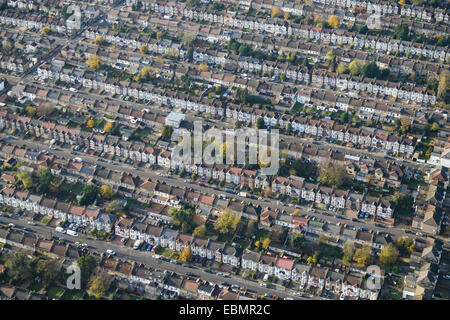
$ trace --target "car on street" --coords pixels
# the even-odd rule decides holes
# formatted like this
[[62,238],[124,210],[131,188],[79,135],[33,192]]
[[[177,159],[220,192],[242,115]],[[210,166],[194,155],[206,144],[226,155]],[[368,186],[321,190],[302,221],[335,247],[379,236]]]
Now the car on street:
[[33,226],[37,224],[35,222],[31,220],[31,221],[26,222],[30,225],[34,225]]
[[107,248],[106,253],[113,256],[117,254],[116,253],[114,250],[108,249]]

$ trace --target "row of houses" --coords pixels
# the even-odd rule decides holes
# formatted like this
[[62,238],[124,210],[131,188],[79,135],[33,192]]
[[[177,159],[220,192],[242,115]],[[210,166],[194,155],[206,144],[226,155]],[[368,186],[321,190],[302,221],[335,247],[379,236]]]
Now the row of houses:
[[243,252],[238,247],[215,241],[200,238],[187,234],[183,234],[171,229],[153,226],[140,223],[134,223],[128,219],[120,219],[116,226],[116,235],[124,238],[137,239],[145,241],[151,244],[178,251],[182,251],[186,248],[190,248],[193,255],[205,259],[214,260],[219,263],[224,263],[265,274],[276,276],[284,280],[292,280],[300,283],[300,289],[306,289],[312,287],[316,287],[320,289],[331,286],[338,292],[342,291],[346,294],[352,293],[362,298],[367,298],[376,299],[378,292],[365,291],[361,286],[362,277],[358,285],[349,290],[339,282],[337,288],[331,279],[327,280],[328,269],[301,264],[288,257],[281,257],[277,254],[269,252],[265,253],[259,253],[247,250]]
[[4,186],[0,191],[0,204],[46,216],[51,216],[60,220],[78,224],[82,226],[87,226],[94,229],[109,232],[112,230],[116,217],[116,216],[103,212],[99,207],[88,207],[71,204],[46,197],[42,195],[33,194],[28,191],[17,190],[13,187]]
[[[232,28],[248,29],[252,31],[271,33],[271,34],[286,37],[294,35],[306,40],[323,42],[333,44],[341,43],[350,45],[354,44],[357,48],[379,50],[387,53],[398,52],[405,54],[409,52],[413,55],[417,56],[421,54],[425,57],[429,57],[445,61],[448,54],[447,50],[442,47],[417,45],[414,43],[385,38],[380,38],[359,34],[354,32],[339,30],[331,30],[305,25],[290,24],[286,26],[282,24],[267,22],[259,18],[250,19],[247,17],[238,18],[230,12],[226,15],[220,14],[215,14],[203,12],[199,12],[191,8],[175,8],[179,11],[175,14],[190,19],[197,19],[202,20]],[[164,9],[164,4],[160,5],[154,1],[151,7],[153,13],[167,14]]]
[[19,11],[12,9],[6,9],[1,12],[0,19],[0,24],[11,25],[17,27],[24,27],[28,29],[42,30],[45,26],[49,28],[55,32],[63,34],[70,30],[71,30],[71,24],[66,24],[65,21],[60,18],[56,17],[51,17],[37,13],[31,14],[24,11]]

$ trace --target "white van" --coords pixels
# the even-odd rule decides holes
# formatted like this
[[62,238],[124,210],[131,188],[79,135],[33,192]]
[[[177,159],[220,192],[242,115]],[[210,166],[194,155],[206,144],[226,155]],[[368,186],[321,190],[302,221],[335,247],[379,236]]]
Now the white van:
[[57,232],[65,234],[66,232],[66,230],[64,228],[60,227],[56,227],[55,230]]
[[68,229],[67,232],[67,234],[75,237],[78,237],[78,233],[73,230]]
[[133,248],[134,250],[138,250],[141,245],[143,244],[143,240],[136,240],[136,242],[134,244]]

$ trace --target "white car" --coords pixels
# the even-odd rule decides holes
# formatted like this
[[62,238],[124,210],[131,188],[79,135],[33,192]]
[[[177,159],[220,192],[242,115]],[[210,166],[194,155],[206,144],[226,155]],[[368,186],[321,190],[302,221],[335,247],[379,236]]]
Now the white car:
[[87,248],[90,246],[86,243],[81,244],[81,246]]
[[111,250],[112,249],[107,249],[106,252],[107,253],[114,256],[116,254],[115,251]]
[[31,225],[35,225],[37,224],[33,221],[28,221],[28,224]]

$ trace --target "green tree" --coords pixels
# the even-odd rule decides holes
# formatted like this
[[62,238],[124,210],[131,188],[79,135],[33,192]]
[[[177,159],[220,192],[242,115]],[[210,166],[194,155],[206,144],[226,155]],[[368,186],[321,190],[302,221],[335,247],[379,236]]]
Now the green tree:
[[97,266],[97,262],[93,255],[88,255],[86,256],[81,257],[77,260],[77,264],[80,269],[81,273],[81,282],[83,286],[87,284],[90,277]]
[[354,243],[350,241],[346,241],[343,245],[343,261],[347,263],[351,262],[352,261],[355,250],[355,248]]
[[36,268],[36,272],[39,276],[41,280],[41,282],[44,288],[48,287],[55,279],[57,276],[60,269],[60,267],[57,262],[56,260],[50,259],[40,259],[37,263]]
[[174,225],[180,228],[181,228],[182,232],[188,232],[190,231],[192,227],[191,222],[192,224],[193,211],[190,209],[184,209],[170,208],[169,213],[172,218]]
[[17,252],[13,254],[8,256],[7,256],[5,264],[7,268],[8,275],[12,277],[16,281],[22,282],[29,279],[33,276],[33,270],[30,263],[30,259],[26,255],[22,253]]
[[92,184],[85,185],[84,188],[82,195],[79,202],[80,205],[86,205],[84,206],[92,205],[96,200],[99,193],[99,188],[97,185],[90,183]]
[[374,78],[378,78],[380,74],[380,71],[375,61],[371,61],[371,62],[365,64],[362,69],[362,72],[365,77]]
[[396,246],[399,252],[399,255],[405,257],[409,257],[412,252],[414,248],[414,240],[408,237],[399,237],[396,241]]
[[264,129],[265,127],[265,123],[263,118],[261,117],[259,117],[256,122],[256,127],[259,129]]
[[39,184],[37,189],[39,193],[46,193],[49,189],[50,184],[54,178],[54,177],[50,170],[47,168],[40,166],[42,167],[39,167],[37,175],[38,175],[38,180]]
[[173,129],[172,126],[167,125],[165,126],[164,126],[162,131],[161,138],[164,140],[170,140],[171,137],[173,133]]
[[405,41],[409,40],[409,28],[407,24],[405,23],[399,23],[394,29],[393,39],[403,40]]
[[106,210],[109,213],[116,213],[122,210],[123,209],[123,205],[121,201],[119,200],[113,200],[107,205]]
[[293,249],[300,250],[304,250],[306,246],[306,242],[303,234],[296,234],[292,236],[290,240],[290,244]]
[[437,91],[437,98],[444,101],[447,101],[448,92],[450,85],[450,70],[446,69],[440,73],[439,81]]
[[302,158],[298,158],[292,162],[292,168],[295,172],[295,175],[306,178],[308,178],[312,175],[313,169],[312,165]]

